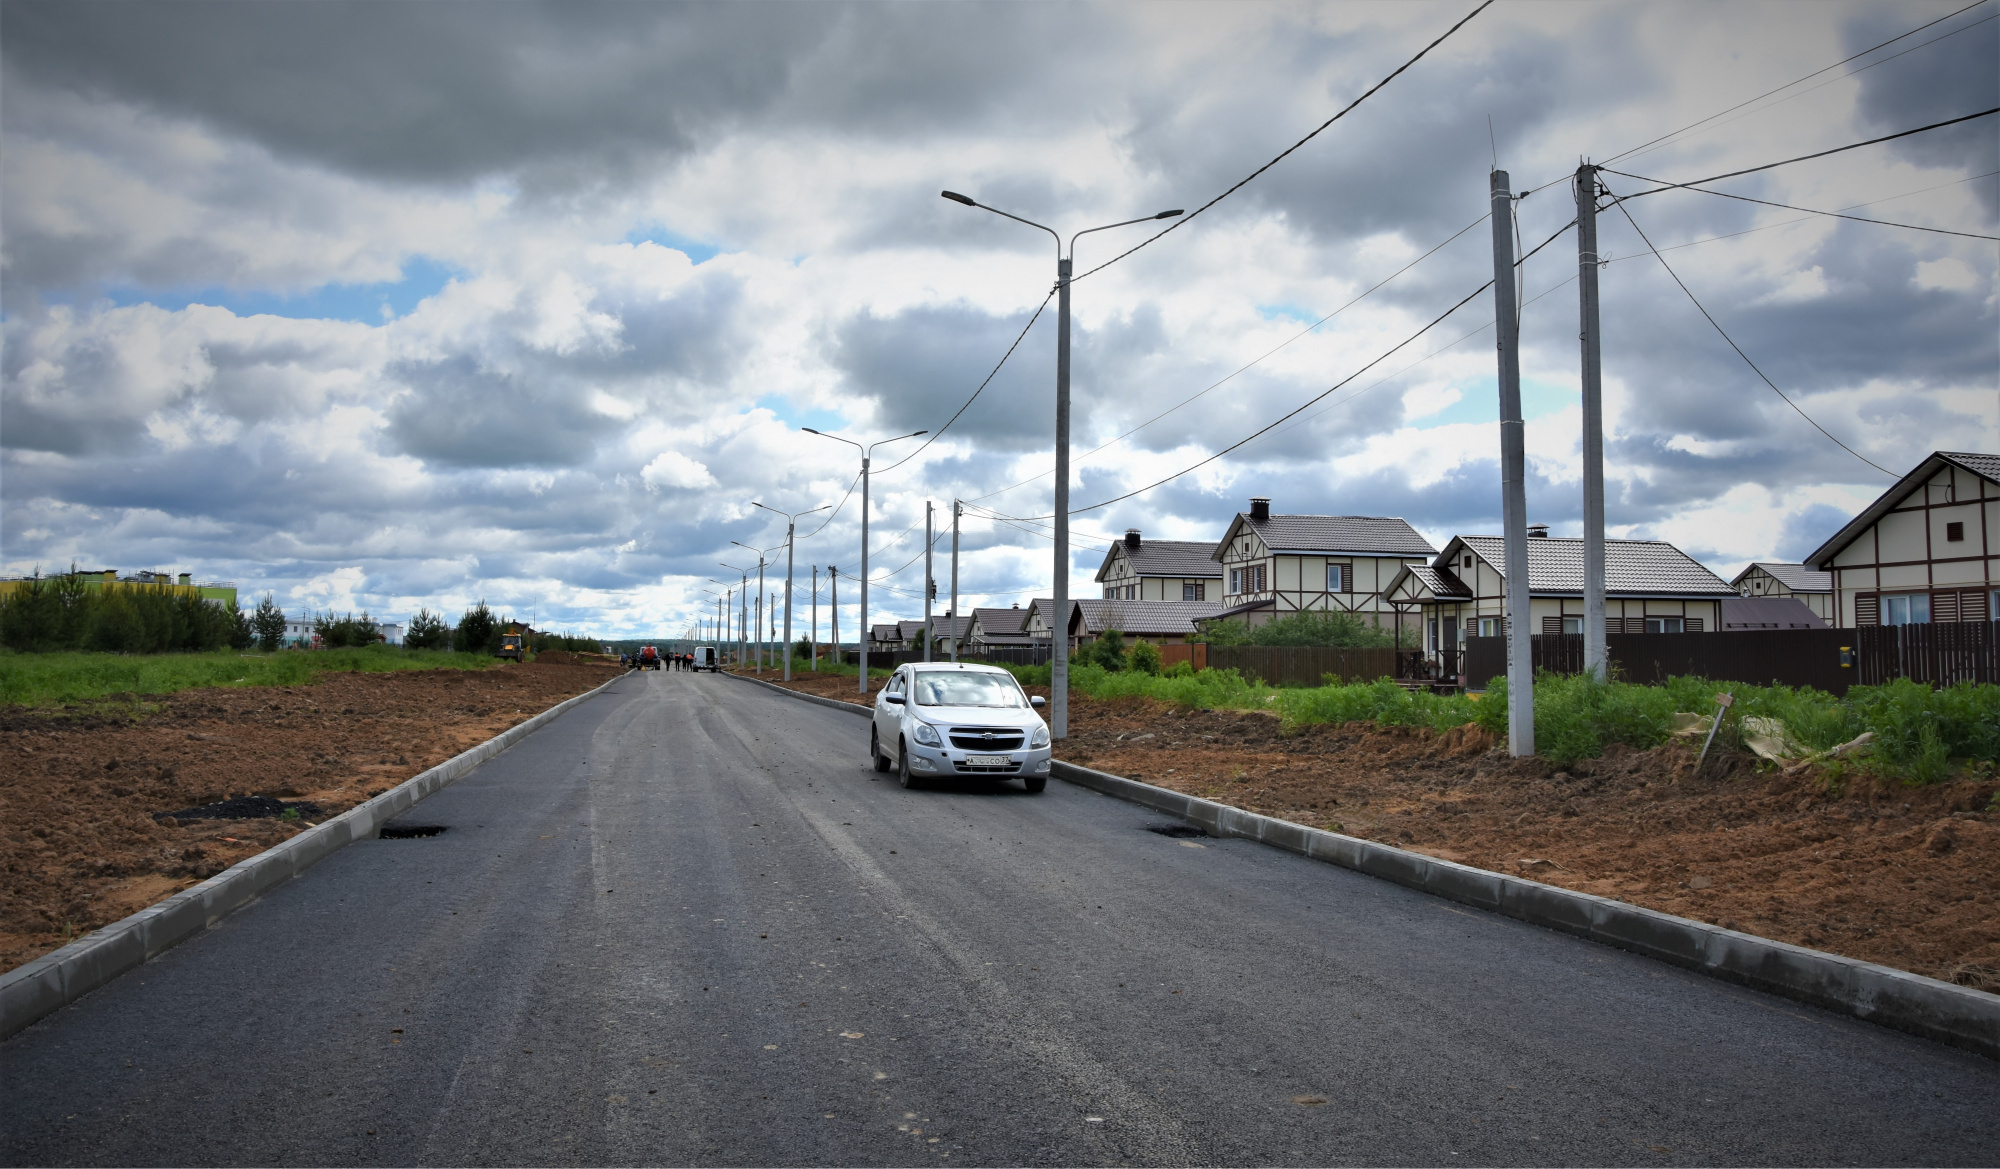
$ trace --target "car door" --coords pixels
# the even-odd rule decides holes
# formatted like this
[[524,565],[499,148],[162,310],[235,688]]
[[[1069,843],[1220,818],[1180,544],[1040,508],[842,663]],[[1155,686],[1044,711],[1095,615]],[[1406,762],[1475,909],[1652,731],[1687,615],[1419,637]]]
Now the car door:
[[903,696],[906,672],[898,669],[891,677],[878,694],[875,711],[875,718],[878,740],[884,755],[892,759],[898,758],[897,745],[900,741],[902,706],[888,701],[891,696]]

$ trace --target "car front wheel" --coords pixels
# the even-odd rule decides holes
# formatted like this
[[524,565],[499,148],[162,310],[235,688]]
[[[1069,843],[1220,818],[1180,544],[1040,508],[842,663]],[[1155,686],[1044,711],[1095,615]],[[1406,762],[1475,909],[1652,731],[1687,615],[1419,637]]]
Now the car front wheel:
[[1040,793],[1044,791],[1048,780],[1046,775],[1023,776],[1024,787],[1028,793]]
[[909,753],[906,742],[899,741],[899,758],[898,775],[901,786],[906,789],[917,789],[920,785],[920,780],[912,773]]
[[880,749],[878,732],[872,727],[870,749],[873,769],[877,772],[885,772],[889,770],[890,762]]

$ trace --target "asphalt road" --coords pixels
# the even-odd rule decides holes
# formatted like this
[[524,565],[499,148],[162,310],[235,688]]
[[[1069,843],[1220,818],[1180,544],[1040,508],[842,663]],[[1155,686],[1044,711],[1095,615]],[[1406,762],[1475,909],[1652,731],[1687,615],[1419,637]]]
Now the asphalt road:
[[0,1045],[0,1154],[8,1163],[225,1164],[1208,1164],[1992,1164],[2000,1153],[2000,1064],[1241,841],[1177,840],[1150,832],[1159,815],[1057,782],[1042,796],[975,784],[909,793],[867,769],[865,721],[714,675],[632,674],[404,817],[449,828],[437,837],[357,843],[213,929]]

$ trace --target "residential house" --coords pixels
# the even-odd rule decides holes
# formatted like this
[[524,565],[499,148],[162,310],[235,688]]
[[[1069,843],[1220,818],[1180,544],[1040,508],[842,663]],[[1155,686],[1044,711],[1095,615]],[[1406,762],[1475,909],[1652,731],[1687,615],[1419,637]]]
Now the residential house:
[[[1385,591],[1390,603],[1416,612],[1425,653],[1435,661],[1462,648],[1465,637],[1506,634],[1505,541],[1499,536],[1454,536],[1432,562],[1403,568]],[[1606,539],[1606,625],[1608,633],[1669,633],[1715,631],[1722,626],[1721,603],[1740,596],[1728,583],[1672,545],[1661,541]],[[1549,538],[1544,525],[1531,525],[1527,543],[1531,616],[1536,634],[1583,633],[1583,541],[1579,538]]]
[[1753,562],[1738,573],[1731,583],[1743,598],[1777,597],[1795,599],[1826,622],[1830,622],[1834,616],[1832,574],[1801,564]]
[[1031,601],[1021,629],[1028,638],[1030,644],[1050,642],[1055,622],[1053,618],[1054,603],[1052,598],[1036,598]]
[[972,653],[984,647],[1025,646],[1033,643],[1022,628],[1029,612],[1016,605],[1010,608],[974,608],[966,634],[967,646]]
[[1808,565],[1831,574],[1835,624],[1842,627],[2000,620],[2000,455],[1935,451],[1805,560]]
[[1072,602],[1069,629],[1072,646],[1094,640],[1109,629],[1116,629],[1131,639],[1144,639],[1155,644],[1182,644],[1199,631],[1196,622],[1217,616],[1225,607],[1220,601],[1137,601],[1094,599],[1080,599]]
[[964,638],[970,627],[972,620],[971,616],[955,617],[948,613],[932,615],[932,636],[934,656],[949,656],[954,641]]
[[1223,572],[1214,559],[1215,543],[1192,541],[1143,540],[1139,529],[1127,529],[1123,539],[1111,545],[1095,578],[1102,584],[1104,599],[1199,602],[1220,600]]
[[1384,591],[1405,566],[1421,565],[1438,551],[1403,519],[1391,517],[1272,515],[1269,498],[1252,498],[1250,511],[1237,514],[1211,556],[1224,570],[1221,617],[1241,617],[1256,626],[1293,612],[1309,610],[1353,612],[1386,627],[1394,623],[1397,609],[1384,598]]
[[869,630],[869,653],[892,652],[908,648],[908,639],[903,630],[904,622],[873,623]]

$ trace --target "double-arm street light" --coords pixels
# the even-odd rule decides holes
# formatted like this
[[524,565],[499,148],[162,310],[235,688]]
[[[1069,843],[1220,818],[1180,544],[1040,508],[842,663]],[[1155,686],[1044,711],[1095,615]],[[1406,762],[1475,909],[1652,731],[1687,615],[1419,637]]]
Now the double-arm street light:
[[868,611],[868,579],[869,471],[873,449],[881,445],[927,434],[928,430],[921,430],[905,435],[882,439],[867,445],[841,436],[824,433],[809,427],[801,427],[804,432],[854,445],[863,453],[860,477],[863,496],[861,542],[859,646],[859,692],[865,696],[868,686],[868,638],[870,629]]
[[735,663],[738,668],[745,662],[748,646],[748,575],[750,569],[729,565],[725,562],[717,562],[724,568],[739,572],[741,578],[738,595],[740,610],[737,616],[736,629],[737,652],[735,658]]
[[796,520],[801,516],[829,509],[833,505],[826,505],[797,513],[784,513],[752,500],[752,506],[786,517],[788,523],[786,544],[787,558],[786,592],[784,609],[783,670],[783,681],[792,681],[792,611],[795,531]]
[[940,193],[944,198],[993,213],[1048,233],[1055,240],[1057,265],[1058,321],[1055,439],[1054,562],[1054,593],[1051,620],[1051,734],[1056,738],[1067,737],[1067,648],[1069,551],[1068,514],[1070,421],[1070,287],[1075,244],[1081,235],[1142,222],[1173,218],[1184,213],[1177,209],[1079,231],[1072,235],[1067,257],[1059,234],[1049,227],[977,202],[962,194],[946,190]]
[[761,673],[765,655],[767,636],[765,632],[766,622],[765,618],[766,608],[764,574],[767,553],[776,549],[758,549],[737,541],[730,541],[733,545],[756,553],[758,557],[758,586],[755,612],[756,622],[756,639],[754,643],[755,669]]

